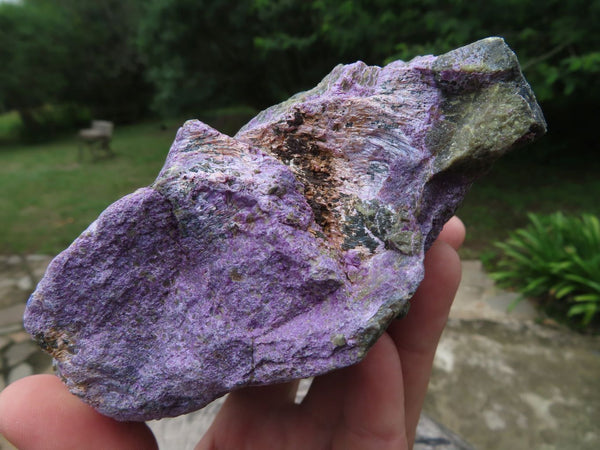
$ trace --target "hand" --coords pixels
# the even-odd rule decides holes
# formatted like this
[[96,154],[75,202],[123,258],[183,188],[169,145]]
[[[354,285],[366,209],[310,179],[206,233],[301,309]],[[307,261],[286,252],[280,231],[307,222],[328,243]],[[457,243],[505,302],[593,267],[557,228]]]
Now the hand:
[[[410,449],[414,443],[415,433],[430,375],[435,351],[460,279],[460,263],[455,250],[462,244],[465,232],[463,224],[454,217],[447,224],[425,259],[425,278],[412,300],[410,312],[406,318],[394,322],[359,364],[315,378],[306,398],[299,406],[294,403],[297,382],[270,386],[241,389],[230,394],[209,430],[197,446],[197,450],[220,449]],[[25,378],[10,385],[0,395],[0,432],[20,449],[156,449],[157,445],[152,433],[144,423],[118,422],[100,414],[71,394],[57,377],[50,375],[38,375]]]

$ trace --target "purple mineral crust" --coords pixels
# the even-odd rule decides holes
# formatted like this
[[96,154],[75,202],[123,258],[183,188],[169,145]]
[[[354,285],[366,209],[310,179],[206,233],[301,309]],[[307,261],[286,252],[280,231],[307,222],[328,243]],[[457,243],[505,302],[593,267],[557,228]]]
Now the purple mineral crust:
[[499,156],[516,145],[532,140],[546,131],[542,114],[513,54],[500,38],[489,38],[438,57],[418,57],[407,63],[398,60],[382,68],[359,63],[336,67],[319,85],[259,114],[232,139],[198,121],[187,121],[179,131],[157,181],[115,202],[66,250],[56,257],[26,306],[25,327],[54,358],[57,371],[72,392],[104,414],[122,420],[146,420],[186,413],[197,409],[230,390],[244,386],[276,383],[320,374],[358,362],[394,318],[407,312],[408,301],[423,277],[423,256],[472,183]]

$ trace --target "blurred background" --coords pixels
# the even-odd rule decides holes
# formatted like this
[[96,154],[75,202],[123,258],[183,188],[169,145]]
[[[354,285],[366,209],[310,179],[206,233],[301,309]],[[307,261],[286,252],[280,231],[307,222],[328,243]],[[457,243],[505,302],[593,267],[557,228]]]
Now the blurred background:
[[[600,308],[600,167],[598,129],[600,98],[600,0],[235,0],[0,0],[0,257],[0,272],[24,261],[43,261],[64,249],[110,203],[155,179],[178,127],[188,118],[198,118],[231,135],[257,112],[319,82],[335,65],[360,60],[376,66],[425,54],[439,54],[488,36],[502,36],[515,52],[545,114],[549,132],[542,140],[503,157],[486,176],[475,184],[458,213],[468,227],[462,258],[481,261],[499,284],[538,299],[538,303],[578,332],[597,333]],[[115,125],[108,144],[113,153],[98,158],[81,145],[78,130],[89,128],[92,120],[110,121]],[[25,265],[21,291],[30,291],[43,269]]]
[[[177,126],[186,118],[199,118],[231,134],[257,111],[314,85],[336,65],[360,60],[377,65],[422,54],[439,54],[487,36],[502,36],[515,51],[545,113],[550,133],[536,145],[516,152],[499,162],[497,167],[472,190],[460,213],[470,229],[464,254],[477,258],[494,240],[503,238],[509,230],[527,223],[526,212],[600,212],[600,188],[597,123],[600,94],[600,32],[600,1],[499,0],[481,1],[394,0],[362,1],[330,0],[199,0],[6,0],[0,3],[0,173],[1,200],[0,253],[38,252],[55,254],[67,245],[106,206],[120,196],[151,181],[161,165]],[[110,120],[116,124],[112,145],[120,157],[92,165],[78,163],[74,148],[77,129],[88,127],[91,119]]]
[[[392,0],[362,1],[330,0],[149,0],[0,0],[0,186],[1,192],[0,253],[40,252],[54,254],[64,248],[101,210],[118,197],[151,181],[161,166],[177,126],[186,118],[199,118],[231,134],[255,112],[314,85],[337,64],[359,60],[379,66],[396,59],[408,60],[420,54],[439,54],[492,34],[504,37],[518,57],[546,115],[550,133],[537,144],[507,156],[471,191],[460,213],[470,228],[464,255],[477,258],[495,240],[503,238],[509,230],[526,224],[526,212],[550,213],[556,211],[598,213],[600,188],[597,123],[600,94],[600,32],[600,1],[497,0],[483,1]],[[112,146],[120,157],[90,165],[76,161],[76,130],[88,127],[92,118],[115,122]]]

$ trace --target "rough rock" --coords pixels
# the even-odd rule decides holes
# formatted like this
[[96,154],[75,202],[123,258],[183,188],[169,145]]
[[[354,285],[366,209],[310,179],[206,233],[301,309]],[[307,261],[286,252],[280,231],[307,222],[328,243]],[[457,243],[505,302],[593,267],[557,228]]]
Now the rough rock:
[[544,118],[513,54],[501,38],[489,38],[437,57],[424,55],[408,62],[396,61],[382,68],[359,63],[337,66],[319,85],[259,114],[232,138],[196,121],[187,121],[179,131],[156,182],[121,199],[106,209],[69,248],[55,258],[27,304],[25,328],[55,360],[56,369],[71,391],[103,413],[121,420],[146,420],[192,412],[232,389],[317,375],[358,362],[394,318],[407,312],[409,300],[423,277],[423,256],[472,183],[496,158],[512,148],[532,140],[545,132]]

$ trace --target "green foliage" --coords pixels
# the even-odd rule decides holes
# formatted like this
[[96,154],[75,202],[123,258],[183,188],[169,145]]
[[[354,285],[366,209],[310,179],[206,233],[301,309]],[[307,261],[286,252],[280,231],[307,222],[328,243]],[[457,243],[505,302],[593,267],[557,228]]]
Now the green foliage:
[[[0,114],[0,145],[17,141],[21,134],[22,127],[22,123],[20,118],[18,112],[12,110],[11,112]],[[0,151],[2,151],[2,147],[0,147]]]
[[146,5],[145,13],[139,25],[138,44],[148,66],[147,77],[154,85],[156,92],[153,105],[164,117],[184,112],[197,111],[200,106],[212,108],[243,102],[247,97],[256,100],[256,96],[260,96],[262,86],[253,52],[254,19],[252,15],[250,1],[171,0],[153,0]]
[[152,92],[144,77],[145,68],[136,44],[137,29],[142,13],[143,0],[34,0],[37,2],[50,5],[66,19],[69,39],[64,45],[69,57],[68,64],[60,69],[69,85],[62,92],[61,100],[71,103],[78,103],[90,107],[95,118],[108,119],[121,123],[137,120],[145,114]]
[[56,100],[60,92],[65,88],[67,81],[62,75],[59,68],[67,64],[68,55],[65,43],[69,36],[65,33],[66,20],[55,10],[42,3],[34,8],[27,3],[25,5],[15,4],[0,4],[0,60],[3,66],[0,72],[0,110],[22,109],[37,106]]
[[61,132],[83,127],[89,124],[92,117],[91,113],[89,109],[75,104],[49,104],[35,108],[29,109],[28,112],[35,123],[35,134],[31,134],[30,129],[25,129],[22,125],[20,128],[20,135],[24,141],[40,141],[56,135]]
[[[87,106],[95,117],[121,122],[134,120],[146,113],[150,105],[164,117],[239,104],[262,108],[314,85],[337,64],[360,60],[378,66],[397,58],[407,60],[419,54],[439,54],[489,35],[502,35],[516,52],[538,98],[558,111],[550,122],[551,130],[561,129],[551,122],[561,122],[587,102],[589,106],[581,115],[587,118],[600,100],[600,85],[596,81],[600,72],[600,33],[595,32],[600,19],[600,2],[587,0],[491,0],[484,2],[458,0],[240,0],[24,0],[19,4],[0,4],[0,62],[11,69],[0,71],[0,112],[19,110],[25,127],[35,133],[36,123],[28,109],[50,104],[77,104]],[[578,140],[586,131],[577,133]]]
[[[134,38],[136,34],[141,1],[135,0],[124,2],[117,0],[28,0],[18,4],[0,4],[0,59],[4,68],[0,73],[0,111],[18,110],[23,126],[29,136],[38,136],[53,128],[60,129],[65,120],[59,120],[58,126],[49,127],[47,105],[85,105],[95,117],[121,121],[139,118],[146,109],[150,90],[143,78],[143,67],[138,56]],[[64,106],[52,106],[56,109],[64,110]],[[55,111],[49,116],[56,116]]]
[[578,318],[583,325],[589,325],[600,312],[600,222],[597,216],[585,214],[579,218],[557,213],[549,216],[529,214],[530,225],[512,232],[507,240],[496,244],[503,254],[491,276],[500,286],[516,288],[525,296],[536,297],[545,300],[547,308],[556,309],[564,306],[568,318]]
[[304,61],[309,60],[326,74],[331,63],[350,62],[359,59],[371,64],[381,64],[396,59],[408,60],[419,54],[439,54],[488,36],[496,35],[504,37],[518,55],[524,70],[540,100],[574,99],[583,94],[596,98],[600,98],[600,90],[594,80],[600,72],[599,61],[600,35],[595,30],[600,20],[600,2],[584,0],[566,2],[558,0],[490,0],[486,2],[425,0],[406,0],[399,2],[392,0],[313,0],[307,2],[255,0],[255,9],[259,11],[260,33],[254,42],[278,63],[277,54],[287,51],[295,53],[295,58]]

